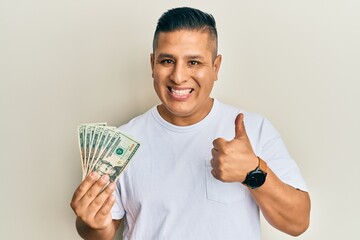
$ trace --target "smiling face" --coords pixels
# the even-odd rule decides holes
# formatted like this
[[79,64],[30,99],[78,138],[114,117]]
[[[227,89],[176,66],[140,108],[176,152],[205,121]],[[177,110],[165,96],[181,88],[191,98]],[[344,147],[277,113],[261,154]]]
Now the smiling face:
[[212,107],[213,101],[210,96],[214,83],[217,79],[218,72],[221,62],[221,55],[214,56],[216,45],[215,40],[209,37],[209,33],[205,31],[178,30],[178,31],[160,33],[155,51],[151,56],[152,75],[154,80],[154,87],[157,94],[162,103],[158,108],[160,115],[169,122],[181,126],[187,126],[198,122],[204,118],[210,111]]

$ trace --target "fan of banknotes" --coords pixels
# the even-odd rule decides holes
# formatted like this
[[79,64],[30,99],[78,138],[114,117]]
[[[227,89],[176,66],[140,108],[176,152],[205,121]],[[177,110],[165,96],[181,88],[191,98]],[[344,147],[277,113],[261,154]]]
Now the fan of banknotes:
[[105,123],[91,123],[78,126],[78,135],[80,154],[82,162],[83,180],[90,172],[95,171],[102,175],[107,174],[110,178],[110,182],[115,182],[121,173],[129,163],[138,149],[140,145],[137,141],[118,130],[115,127],[109,126]]

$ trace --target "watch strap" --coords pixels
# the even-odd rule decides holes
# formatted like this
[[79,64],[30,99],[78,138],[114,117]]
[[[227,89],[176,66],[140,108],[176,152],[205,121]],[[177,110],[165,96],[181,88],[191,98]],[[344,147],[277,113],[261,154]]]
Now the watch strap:
[[258,161],[259,159],[258,168],[266,174],[267,174],[267,163],[259,157],[257,155]]
[[258,186],[251,186],[250,182],[247,182],[251,179],[247,179],[254,173],[257,172],[261,172],[264,176],[264,181],[267,175],[267,163],[259,157],[257,155],[258,161],[258,166],[253,170],[247,173],[247,175],[245,179],[242,183],[249,187],[253,189],[257,188],[263,185],[264,182],[263,182]]

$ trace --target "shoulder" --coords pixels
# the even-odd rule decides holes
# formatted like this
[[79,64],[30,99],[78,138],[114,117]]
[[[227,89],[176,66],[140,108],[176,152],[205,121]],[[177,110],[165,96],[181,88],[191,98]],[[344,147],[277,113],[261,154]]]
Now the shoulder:
[[261,114],[254,112],[248,111],[242,108],[236,107],[226,104],[217,101],[218,107],[218,114],[224,117],[226,116],[229,120],[228,124],[230,124],[230,121],[234,121],[236,117],[239,113],[244,113],[244,122],[247,133],[254,138],[273,138],[279,136],[278,131],[274,128],[272,124],[266,117]]
[[219,101],[217,101],[218,109],[218,114],[224,116],[230,116],[235,119],[236,117],[239,113],[243,113],[244,115],[244,119],[245,125],[248,125],[249,127],[253,127],[261,125],[267,120],[264,116],[258,113],[253,112],[245,110],[245,109],[226,104],[223,103]]
[[153,112],[156,107],[153,107],[144,113],[133,118],[131,120],[124,124],[119,126],[119,130],[126,132],[130,134],[133,132],[141,131],[141,129],[148,125],[149,121],[152,121],[153,117]]

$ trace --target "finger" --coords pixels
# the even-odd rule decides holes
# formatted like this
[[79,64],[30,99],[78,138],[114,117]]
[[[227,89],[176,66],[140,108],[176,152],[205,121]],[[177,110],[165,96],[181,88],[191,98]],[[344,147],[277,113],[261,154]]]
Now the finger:
[[95,212],[98,212],[99,210],[104,204],[109,197],[110,196],[111,196],[115,189],[115,183],[110,183],[98,196],[94,199],[90,205],[91,210]]
[[227,141],[225,139],[221,138],[218,138],[213,141],[213,145],[215,150],[219,150],[223,147],[221,146],[224,146]]
[[219,151],[214,148],[212,148],[211,153],[213,158],[217,158],[219,154]]
[[83,198],[83,197],[90,188],[91,188],[98,178],[98,174],[96,172],[92,172],[92,173],[88,175],[78,187],[74,193],[72,198],[72,202],[76,202]]
[[215,178],[219,180],[220,180],[221,177],[219,172],[217,170],[213,169],[212,169],[211,173],[213,176]]
[[211,166],[214,170],[215,166],[215,161],[213,157],[210,161]]
[[115,196],[111,194],[106,200],[102,207],[100,208],[95,217],[96,218],[100,221],[105,221],[105,220],[108,216],[109,215],[112,208],[115,202]]
[[216,174],[217,176],[216,172],[216,171],[217,170],[213,169],[212,168],[211,173],[216,179]]
[[244,115],[243,113],[239,113],[236,118],[235,121],[235,135],[234,139],[240,139],[245,136],[247,136],[245,127],[244,122]]
[[104,187],[109,181],[109,177],[108,175],[104,175],[100,177],[91,187],[84,195],[81,200],[82,204],[86,205],[86,206],[90,205],[99,194]]

